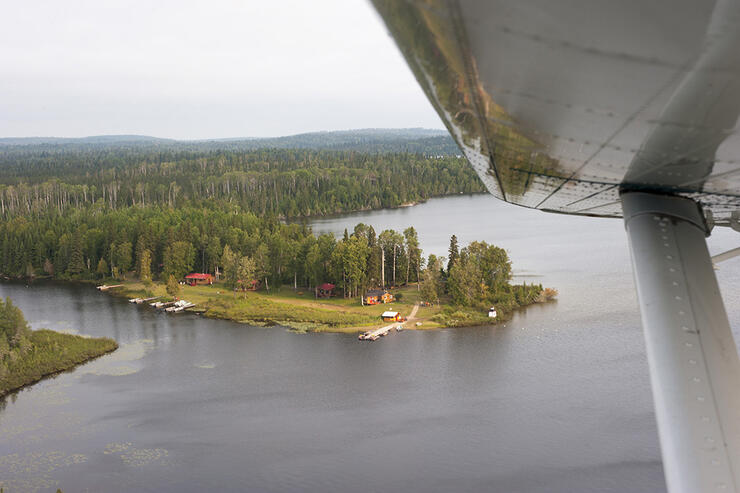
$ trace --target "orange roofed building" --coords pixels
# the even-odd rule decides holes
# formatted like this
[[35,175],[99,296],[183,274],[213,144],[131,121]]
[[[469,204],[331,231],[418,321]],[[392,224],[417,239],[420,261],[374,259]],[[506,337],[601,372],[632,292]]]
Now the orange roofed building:
[[379,289],[370,289],[364,294],[363,298],[364,304],[372,305],[389,303],[394,301],[394,296],[385,290]]
[[191,286],[200,285],[213,285],[213,276],[209,274],[201,273],[192,273],[185,276],[185,283]]

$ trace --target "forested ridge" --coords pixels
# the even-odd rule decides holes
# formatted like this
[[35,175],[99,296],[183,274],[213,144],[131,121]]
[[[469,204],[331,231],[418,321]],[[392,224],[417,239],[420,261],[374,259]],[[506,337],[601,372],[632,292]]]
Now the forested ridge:
[[189,151],[238,150],[243,151],[269,148],[278,149],[352,150],[360,152],[397,152],[420,153],[428,155],[460,155],[459,149],[447,132],[443,130],[415,128],[406,129],[368,129],[314,132],[281,137],[184,140],[166,139],[148,136],[134,135],[105,135],[77,138],[32,137],[18,138],[0,138],[0,148],[16,151],[28,150],[33,145],[48,151],[76,150],[94,147],[114,147],[118,149],[156,149],[170,151]]
[[357,210],[391,207],[447,194],[483,192],[482,184],[463,158],[454,156],[430,156],[422,154],[294,149],[261,149],[249,151],[172,151],[144,148],[93,147],[71,150],[46,150],[36,145],[14,150],[0,149],[0,213],[6,217],[30,212],[61,211],[99,203],[113,209],[131,206],[166,205],[170,207],[191,206],[215,201],[239,205],[242,209],[256,213],[290,217],[332,214]]

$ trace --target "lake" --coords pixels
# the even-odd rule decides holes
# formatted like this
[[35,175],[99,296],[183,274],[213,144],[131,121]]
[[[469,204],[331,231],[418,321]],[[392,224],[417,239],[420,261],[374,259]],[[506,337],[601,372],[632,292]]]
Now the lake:
[[[506,205],[484,194],[431,200],[418,206],[312,220],[314,231],[339,233],[363,221],[376,229],[416,227],[425,253],[446,254],[450,234],[457,234],[461,245],[481,239],[508,249],[518,281],[536,282],[559,289],[558,301],[519,312],[504,326],[394,333],[374,343],[359,342],[353,334],[298,334],[281,327],[260,328],[186,314],[168,315],[97,292],[93,287],[58,283],[0,284],[0,296],[10,296],[34,326],[115,338],[122,346],[117,352],[8,396],[0,406],[0,483],[7,491],[174,491],[345,492],[350,491],[665,492],[645,354],[622,221],[553,215]],[[740,260],[730,260],[717,271],[733,327],[740,328]],[[739,238],[732,231],[719,231],[709,240],[713,254],[737,246]]]

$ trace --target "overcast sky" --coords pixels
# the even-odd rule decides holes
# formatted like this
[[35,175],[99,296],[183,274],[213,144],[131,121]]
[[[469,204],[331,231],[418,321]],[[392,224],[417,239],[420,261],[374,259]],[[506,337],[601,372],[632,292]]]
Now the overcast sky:
[[375,127],[443,127],[371,5],[365,0],[168,0],[164,1],[74,0],[27,0],[0,2],[0,137],[41,136],[75,137],[104,134],[141,134],[182,139],[285,135],[311,131]]

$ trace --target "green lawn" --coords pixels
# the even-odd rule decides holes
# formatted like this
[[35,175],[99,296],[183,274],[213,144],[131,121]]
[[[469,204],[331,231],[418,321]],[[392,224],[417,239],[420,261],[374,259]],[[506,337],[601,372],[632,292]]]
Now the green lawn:
[[[301,288],[295,290],[291,287],[284,286],[269,292],[262,291],[233,294],[223,283],[217,283],[211,286],[181,286],[179,297],[197,304],[196,309],[207,316],[245,322],[253,322],[269,324],[277,323],[303,329],[318,331],[356,331],[383,324],[379,316],[386,310],[398,311],[404,316],[408,316],[419,297],[416,285],[390,291],[395,295],[401,294],[401,301],[383,305],[362,306],[359,297],[348,299],[340,296],[316,299],[312,290]],[[167,299],[164,285],[159,283],[144,284],[137,282],[126,282],[126,287],[112,292],[125,297],[139,297],[162,296]],[[439,312],[439,307],[421,308],[416,316],[422,319],[424,328],[440,326],[425,320]]]

